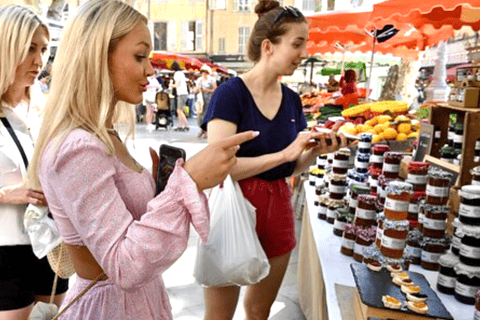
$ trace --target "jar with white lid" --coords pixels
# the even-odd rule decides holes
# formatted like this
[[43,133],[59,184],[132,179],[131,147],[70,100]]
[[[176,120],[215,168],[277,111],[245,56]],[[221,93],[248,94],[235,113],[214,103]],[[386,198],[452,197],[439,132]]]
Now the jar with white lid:
[[460,192],[461,202],[459,208],[459,220],[463,223],[469,225],[480,225],[480,185],[466,185],[461,188]]
[[465,304],[474,305],[477,291],[480,289],[480,267],[475,267],[466,265],[462,263],[458,263],[454,268],[457,274],[457,278],[455,288],[455,293],[454,295],[457,300]]
[[458,218],[455,218],[452,223],[453,229],[453,233],[451,245],[451,250],[454,255],[459,256],[460,249],[461,245],[461,242],[462,238],[458,232],[457,232],[463,225],[459,220]]
[[470,266],[480,267],[480,226],[470,226],[464,224],[462,227],[458,228],[456,233],[462,238],[461,242],[460,253],[459,251],[460,261],[463,263]]
[[437,280],[437,289],[441,292],[446,294],[453,295],[455,291],[455,287],[457,275],[453,267],[459,263],[459,258],[452,254],[447,253],[447,254],[441,256],[439,260],[439,264],[440,266],[438,275]]

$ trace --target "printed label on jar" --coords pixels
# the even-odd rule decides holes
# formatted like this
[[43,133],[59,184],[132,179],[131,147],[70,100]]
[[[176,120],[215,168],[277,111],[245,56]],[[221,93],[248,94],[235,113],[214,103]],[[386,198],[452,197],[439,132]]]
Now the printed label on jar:
[[421,254],[422,250],[420,248],[411,246],[410,245],[406,245],[405,250],[407,256],[416,257],[421,257]]
[[377,179],[373,179],[372,176],[369,176],[368,181],[371,187],[378,187],[378,181]]
[[349,207],[354,208],[358,207],[357,206],[357,200],[352,198],[350,198],[349,205]]
[[356,212],[356,217],[367,220],[374,220],[376,217],[376,211],[374,210],[367,210],[357,207]]
[[347,160],[338,160],[334,159],[333,162],[333,167],[336,168],[348,168],[349,164],[349,161]]
[[435,131],[434,136],[436,139],[440,139],[441,137],[441,131]]
[[383,158],[385,157],[376,155],[371,155],[370,158],[370,163],[382,163],[383,165]]
[[384,172],[397,173],[399,172],[400,165],[397,165],[385,163],[383,165],[383,170]]
[[453,131],[448,131],[447,139],[450,140],[454,141],[452,140],[454,140],[455,132]]
[[452,239],[452,247],[460,249],[461,245],[462,245],[461,242],[461,238],[457,237],[458,236],[453,236]]
[[369,164],[370,163],[366,162],[358,161],[357,157],[355,160],[355,164],[354,164],[356,168],[361,168],[365,169],[368,168]]
[[438,275],[437,282],[438,284],[443,286],[447,288],[455,288],[456,280],[456,278],[443,275],[444,274],[439,273]]
[[321,178],[317,177],[315,181],[315,185],[318,186],[319,186],[323,185],[324,181],[324,179],[322,176]]
[[433,263],[438,263],[439,260],[441,255],[445,254],[443,253],[434,253],[423,250],[422,251],[421,256],[421,260],[426,262]]
[[472,320],[480,320],[480,311],[475,309],[474,315],[474,319]]
[[413,213],[418,213],[419,211],[419,206],[420,205],[416,204],[409,203],[408,212]]
[[454,139],[454,143],[463,143],[463,135],[459,135],[455,134]]
[[314,175],[310,174],[309,177],[309,181],[314,182],[315,182],[315,181],[317,177]]
[[428,176],[426,175],[422,175],[410,174],[410,172],[407,176],[407,178],[406,182],[408,182],[414,184],[427,184]]
[[418,218],[418,222],[422,224],[424,220],[425,216],[424,214],[419,212]]
[[320,166],[325,166],[327,164],[327,160],[326,159],[322,159],[319,157],[317,157],[317,159],[316,164]]
[[474,247],[463,244],[461,244],[460,251],[460,255],[461,255],[468,258],[476,259],[480,259],[480,248],[478,247]]
[[446,220],[440,220],[432,219],[425,217],[423,219],[423,227],[432,230],[445,230],[447,225]]
[[327,207],[326,207],[319,205],[318,208],[318,213],[323,215],[324,213],[326,216],[327,211]]
[[330,193],[334,193],[345,194],[346,190],[346,186],[337,186],[330,183],[329,185],[329,189]]
[[383,235],[381,245],[384,247],[391,249],[397,250],[401,250],[405,248],[406,240],[404,239],[399,239],[393,238]]
[[343,222],[336,220],[335,219],[334,225],[334,229],[342,230],[343,232],[343,227],[346,223],[347,222]]
[[460,204],[459,210],[459,214],[463,216],[474,218],[480,218],[480,207],[476,206],[464,205],[466,204]]
[[342,244],[341,246],[346,248],[349,249],[354,249],[355,243],[355,241],[350,239],[348,239],[344,237],[342,239]]
[[409,202],[396,200],[386,197],[384,208],[387,209],[394,211],[401,212],[408,212]]
[[439,197],[447,197],[449,194],[449,188],[447,187],[436,187],[429,184],[427,184],[426,190],[426,194],[430,196]]
[[371,143],[365,142],[359,142],[358,147],[360,149],[370,149],[371,147]]
[[456,293],[465,297],[475,298],[476,296],[477,291],[480,289],[480,287],[473,286],[469,286],[457,281],[456,282],[455,287],[455,291]]
[[327,210],[327,218],[335,218],[336,216],[336,211],[328,209]]
[[367,247],[367,246],[362,245],[355,243],[354,248],[354,253],[364,256],[363,255],[364,252]]

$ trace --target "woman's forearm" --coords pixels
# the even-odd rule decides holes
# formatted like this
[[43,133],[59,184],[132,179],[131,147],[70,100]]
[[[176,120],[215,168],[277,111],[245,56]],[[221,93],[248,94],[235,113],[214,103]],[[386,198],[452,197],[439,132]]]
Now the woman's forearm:
[[300,174],[309,168],[314,162],[316,158],[316,154],[315,154],[310,150],[301,154],[299,158],[297,159],[295,168],[293,176],[294,175],[298,175]]

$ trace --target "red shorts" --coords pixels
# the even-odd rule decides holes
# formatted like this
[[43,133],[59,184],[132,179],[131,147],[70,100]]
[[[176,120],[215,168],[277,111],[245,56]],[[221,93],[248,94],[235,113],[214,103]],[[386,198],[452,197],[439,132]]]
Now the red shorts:
[[248,199],[256,209],[256,231],[262,246],[268,258],[273,258],[287,253],[293,250],[296,244],[295,233],[294,214],[291,202],[291,192],[289,187],[284,179],[272,181],[268,181],[253,177],[238,182],[246,199]]

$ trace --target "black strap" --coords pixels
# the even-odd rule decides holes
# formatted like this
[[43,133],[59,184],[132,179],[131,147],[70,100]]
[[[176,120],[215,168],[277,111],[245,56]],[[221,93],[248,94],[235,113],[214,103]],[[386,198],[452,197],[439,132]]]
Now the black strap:
[[7,118],[3,117],[1,118],[0,118],[2,122],[10,134],[20,152],[26,168],[28,168],[28,160],[23,148],[18,138],[10,124]]

